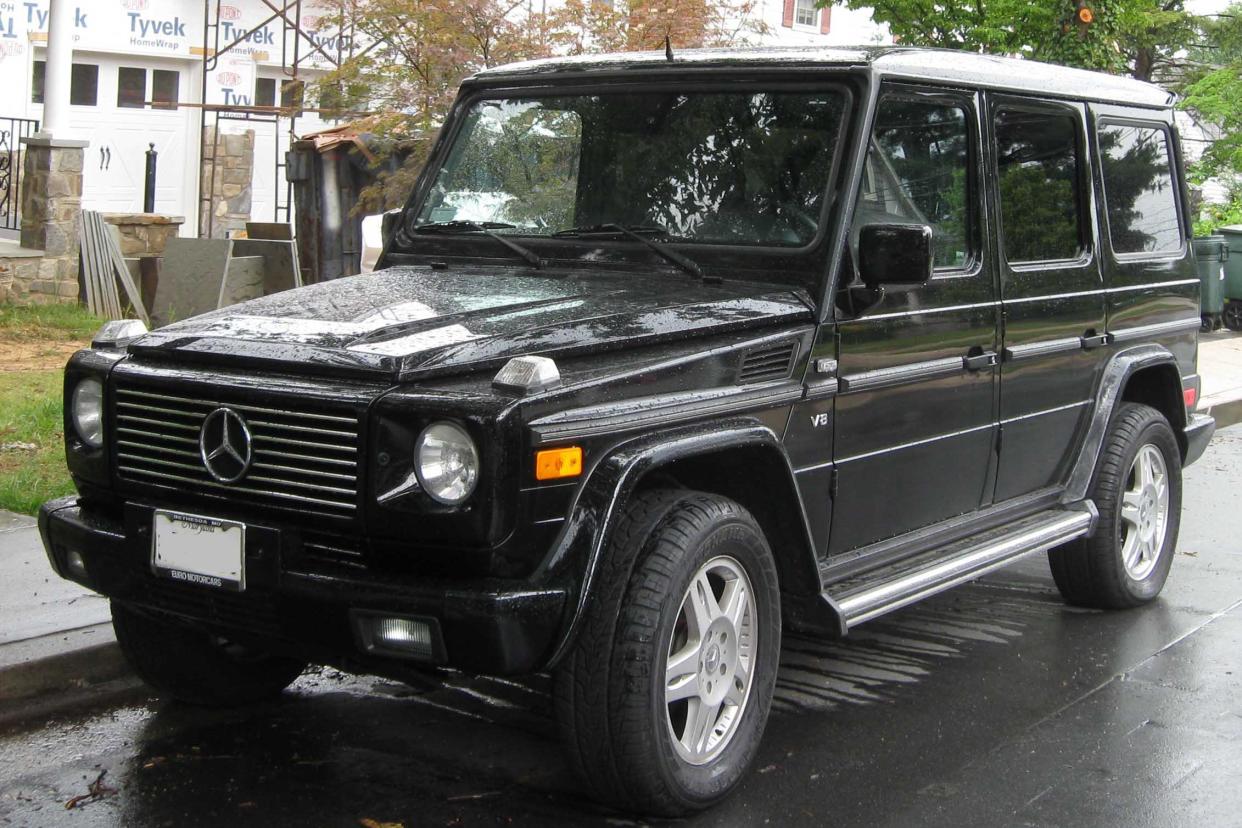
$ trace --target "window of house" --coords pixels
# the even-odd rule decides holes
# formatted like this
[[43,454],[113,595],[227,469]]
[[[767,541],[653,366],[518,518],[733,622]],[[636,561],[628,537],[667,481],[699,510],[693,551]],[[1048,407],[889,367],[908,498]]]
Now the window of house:
[[32,73],[31,102],[42,104],[44,101],[44,90],[46,65],[45,61],[37,60],[33,62]]
[[1181,225],[1171,168],[1167,133],[1161,127],[1112,124],[1101,125],[1098,132],[1109,229],[1113,250],[1118,254],[1170,252],[1180,249],[1183,243]]
[[[97,105],[98,77],[98,65],[73,63],[71,72],[70,103],[74,105],[93,106]],[[46,62],[42,60],[34,60],[32,68],[31,103],[44,103],[46,75]]]
[[1084,233],[1077,121],[1072,114],[1005,109],[997,113],[995,130],[1003,244],[1006,259],[1011,262],[1055,261],[1078,258],[1083,248]]
[[179,101],[179,92],[180,72],[173,70],[161,70],[157,69],[152,71],[152,98],[153,106],[160,108],[176,108]]
[[99,65],[73,63],[71,72],[70,101],[71,105],[88,106],[97,106]]
[[146,90],[147,72],[145,68],[119,67],[118,74],[117,106],[124,108],[144,108],[146,101]]
[[974,186],[970,172],[971,156],[967,109],[951,102],[886,95],[879,104],[856,218],[857,223],[914,223],[932,226],[936,268],[963,269],[973,260],[976,216]]
[[281,107],[285,109],[293,110],[295,114],[300,114],[304,105],[305,84],[301,81],[284,81],[281,86]]
[[816,6],[815,0],[796,0],[795,9],[795,23],[804,26],[815,26],[818,24],[819,10]]
[[256,78],[255,85],[255,104],[258,106],[275,106],[275,100],[276,80],[271,78]]

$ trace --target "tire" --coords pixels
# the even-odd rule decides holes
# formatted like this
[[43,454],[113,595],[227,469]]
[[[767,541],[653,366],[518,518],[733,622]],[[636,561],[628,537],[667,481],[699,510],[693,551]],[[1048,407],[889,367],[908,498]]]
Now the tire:
[[1234,300],[1230,300],[1225,307],[1222,316],[1222,320],[1225,326],[1232,331],[1242,331],[1242,301]]
[[1201,317],[1200,333],[1209,333],[1213,331],[1215,327],[1215,322],[1212,316],[1204,313]]
[[306,664],[300,660],[248,651],[165,615],[136,610],[113,601],[111,609],[114,630],[122,653],[138,677],[159,692],[179,701],[202,706],[225,707],[239,706],[278,696],[305,668]]
[[[1096,533],[1048,552],[1053,577],[1064,598],[1071,604],[1106,609],[1120,609],[1142,605],[1156,598],[1166,582],[1174,556],[1181,514],[1181,453],[1169,423],[1156,409],[1136,403],[1122,403],[1114,415],[1093,480],[1091,497],[1100,512]],[[1145,485],[1144,476],[1151,478],[1151,486]]]
[[[659,490],[637,496],[622,519],[596,581],[600,585],[573,646],[555,674],[554,689],[557,715],[570,763],[598,797],[624,809],[654,816],[677,816],[703,809],[725,797],[745,775],[756,755],[766,723],[779,663],[781,623],[778,579],[774,560],[760,527],[742,506],[726,498],[698,492]],[[711,609],[720,602],[741,608],[734,625],[717,616],[702,635],[702,625],[690,618],[695,606]],[[674,683],[674,692],[691,694],[684,699],[666,703],[667,669],[673,654],[686,669]],[[696,720],[712,724],[697,742],[689,727],[697,709],[705,712]],[[749,604],[743,597],[747,581],[751,587]],[[710,604],[700,586],[713,590]]]

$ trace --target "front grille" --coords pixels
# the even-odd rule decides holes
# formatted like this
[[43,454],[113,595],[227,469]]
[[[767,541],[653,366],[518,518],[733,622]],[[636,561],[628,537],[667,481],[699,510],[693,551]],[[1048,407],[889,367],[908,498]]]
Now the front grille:
[[[137,483],[169,486],[183,493],[207,495],[240,503],[350,519],[356,511],[358,496],[359,418],[351,409],[316,404],[313,410],[293,410],[289,403],[260,405],[119,384],[115,390],[116,459],[119,477]],[[244,476],[234,483],[219,483],[206,470],[199,449],[200,430],[208,414],[224,405],[244,416],[252,436],[253,462]]]
[[315,535],[310,535],[303,538],[301,560],[312,572],[327,567],[342,567],[358,570],[365,570],[367,566],[365,553],[355,539]]

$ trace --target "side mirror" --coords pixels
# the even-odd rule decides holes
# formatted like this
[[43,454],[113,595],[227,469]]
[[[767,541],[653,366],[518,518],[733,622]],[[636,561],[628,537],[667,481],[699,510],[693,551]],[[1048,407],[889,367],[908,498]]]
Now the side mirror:
[[914,289],[924,287],[929,283],[934,269],[933,232],[930,226],[916,224],[871,224],[863,227],[860,232],[858,246],[859,277],[869,290],[886,289]]
[[393,210],[383,213],[381,220],[381,236],[384,247],[387,247],[397,228],[402,214],[402,210]]

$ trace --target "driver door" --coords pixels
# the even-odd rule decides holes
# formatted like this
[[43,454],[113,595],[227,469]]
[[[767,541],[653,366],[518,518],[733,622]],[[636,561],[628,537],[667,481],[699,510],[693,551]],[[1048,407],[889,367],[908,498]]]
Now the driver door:
[[977,96],[890,83],[881,92],[852,239],[867,223],[918,223],[932,226],[936,270],[925,288],[889,293],[871,309],[850,308],[850,291],[844,286],[838,294],[838,375],[841,389],[835,404],[834,458],[837,482],[828,554],[840,555],[979,508],[989,490],[994,461],[999,317],[993,267],[985,244],[987,218],[981,208],[981,154]]

